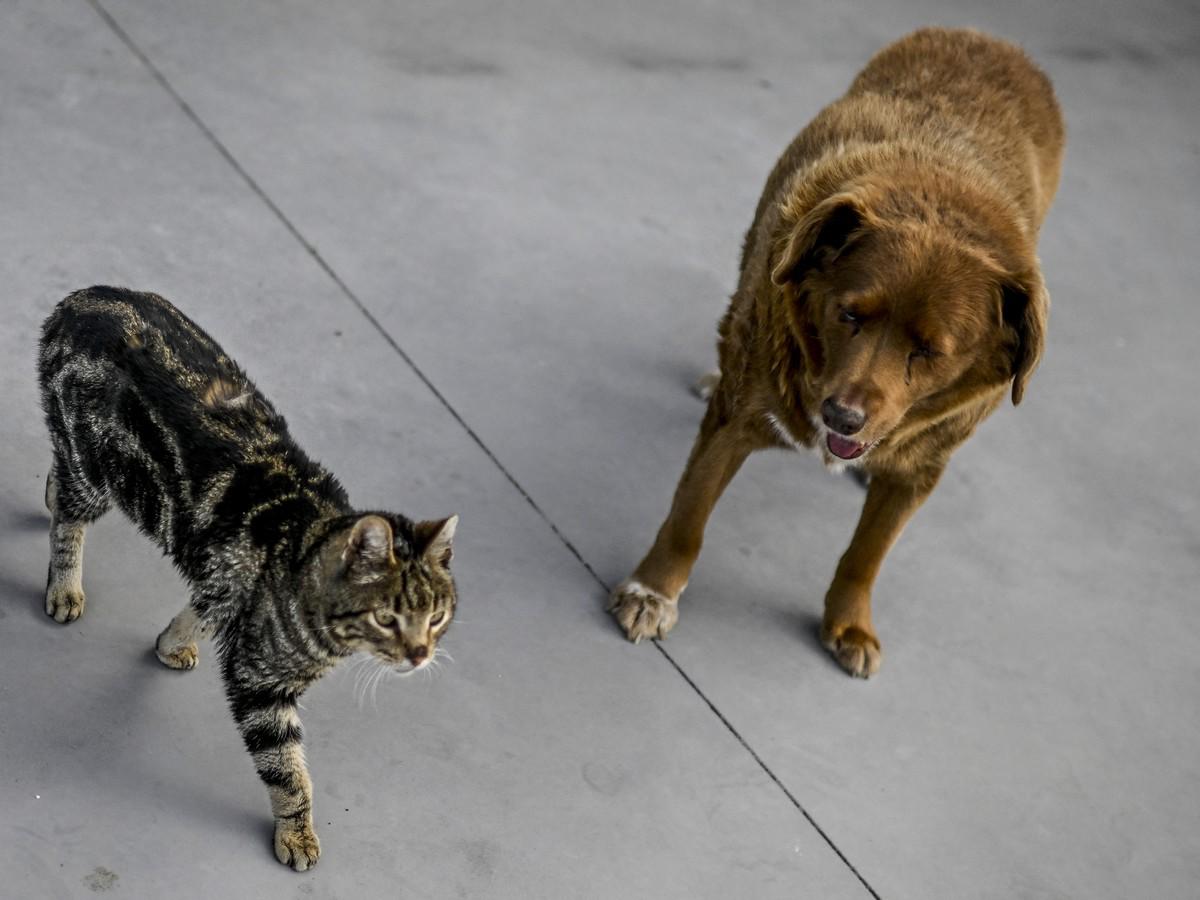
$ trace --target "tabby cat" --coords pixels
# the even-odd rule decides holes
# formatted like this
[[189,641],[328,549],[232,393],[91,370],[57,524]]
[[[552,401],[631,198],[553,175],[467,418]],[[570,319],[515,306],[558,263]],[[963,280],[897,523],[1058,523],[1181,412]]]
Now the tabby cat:
[[232,714],[269,794],[275,822],[274,849],[280,861],[302,871],[315,864],[321,851],[312,823],[312,787],[303,756],[296,698],[340,660],[362,650],[401,674],[428,666],[455,612],[456,590],[449,568],[457,518],[415,523],[397,514],[354,511],[337,479],[298,449],[278,412],[209,336],[161,296],[109,287],[95,287],[68,295],[45,322],[40,345],[39,372],[43,406],[54,450],[45,493],[51,521],[46,613],[65,625],[83,613],[82,558],[84,530],[115,502],[171,558],[191,587],[190,601],[156,640],[156,656],[171,669],[192,669],[198,661],[197,637],[213,636]]

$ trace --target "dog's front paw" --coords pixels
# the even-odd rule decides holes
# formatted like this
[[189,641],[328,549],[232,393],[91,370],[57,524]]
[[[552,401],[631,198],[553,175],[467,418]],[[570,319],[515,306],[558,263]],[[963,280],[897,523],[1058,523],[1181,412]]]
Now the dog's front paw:
[[868,678],[874,675],[879,671],[882,656],[880,642],[870,630],[856,625],[843,625],[823,623],[821,627],[820,638],[822,644],[830,652],[845,671],[855,677]]
[[79,618],[83,613],[86,603],[85,595],[81,589],[69,587],[61,584],[52,584],[47,590],[45,601],[45,612],[61,624],[66,624]]
[[637,643],[646,638],[664,638],[678,620],[678,601],[653,590],[632,578],[621,583],[612,593],[608,608],[631,641]]
[[304,871],[316,865],[320,855],[320,845],[316,834],[311,825],[307,823],[299,825],[290,820],[276,820],[274,847],[277,859],[282,863],[291,867],[297,871]]

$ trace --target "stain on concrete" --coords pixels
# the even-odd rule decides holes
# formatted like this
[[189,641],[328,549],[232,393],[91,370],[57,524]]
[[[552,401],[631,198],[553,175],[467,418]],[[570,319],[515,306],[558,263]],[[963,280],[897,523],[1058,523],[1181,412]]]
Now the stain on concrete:
[[87,876],[83,880],[84,884],[93,892],[107,892],[114,888],[119,877],[116,873],[102,866],[96,868]]
[[618,54],[619,61],[628,68],[640,72],[668,74],[687,74],[703,72],[744,72],[749,66],[748,60],[743,57],[665,54],[652,51],[625,51]]
[[626,774],[619,769],[615,770],[601,763],[593,762],[584,763],[581,771],[584,781],[597,792],[606,796],[614,796],[622,790],[628,780]]
[[459,78],[495,78],[504,74],[504,69],[497,63],[480,58],[448,54],[416,54],[409,52],[394,51],[388,55],[389,61],[394,68],[407,75],[421,77],[450,79]]
[[491,841],[480,839],[465,841],[462,846],[469,870],[474,877],[484,880],[490,879],[494,875],[498,846]]

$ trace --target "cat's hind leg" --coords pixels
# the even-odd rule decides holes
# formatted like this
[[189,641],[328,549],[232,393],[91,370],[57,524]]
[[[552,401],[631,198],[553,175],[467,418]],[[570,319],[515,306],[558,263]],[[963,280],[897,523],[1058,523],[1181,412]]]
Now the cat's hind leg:
[[82,615],[86,602],[82,584],[83,545],[86,526],[103,514],[109,506],[107,498],[71,472],[60,456],[56,457],[47,476],[45,500],[51,515],[50,540],[50,554],[45,601],[45,613],[64,625]]
[[191,670],[198,664],[198,652],[197,639],[207,636],[207,630],[190,601],[158,637],[155,646],[156,657],[166,666],[178,670]]

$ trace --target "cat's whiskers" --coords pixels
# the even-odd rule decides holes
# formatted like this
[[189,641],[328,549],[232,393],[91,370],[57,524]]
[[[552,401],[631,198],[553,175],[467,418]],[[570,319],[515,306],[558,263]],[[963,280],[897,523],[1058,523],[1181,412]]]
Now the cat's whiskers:
[[366,674],[363,679],[360,694],[359,704],[361,709],[366,703],[369,694],[371,698],[371,709],[376,710],[377,708],[372,688],[378,676],[379,670],[378,663],[373,667],[368,667],[364,670]]
[[353,693],[360,709],[364,706],[368,690],[380,671],[384,671],[385,667],[381,665],[378,659],[371,654],[362,654],[353,665],[352,668],[355,673],[355,681]]
[[387,675],[387,668],[380,664],[375,671],[370,681],[370,690],[371,704],[373,709],[377,709],[377,690],[379,682]]
[[362,654],[356,654],[350,663],[346,668],[346,671],[355,673],[356,679],[362,670],[369,661],[369,656]]
[[364,664],[358,668],[355,678],[354,685],[352,693],[359,708],[362,709],[363,701],[362,687],[365,675],[368,670]]

